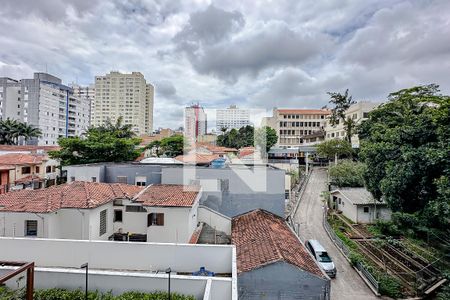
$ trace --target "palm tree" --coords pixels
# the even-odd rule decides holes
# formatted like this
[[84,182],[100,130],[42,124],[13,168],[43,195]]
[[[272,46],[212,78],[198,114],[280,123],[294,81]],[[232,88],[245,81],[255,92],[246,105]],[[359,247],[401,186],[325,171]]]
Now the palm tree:
[[0,120],[0,144],[15,145],[19,144],[19,140],[22,136],[26,142],[28,140],[31,138],[38,137],[42,134],[41,130],[25,123],[20,122],[16,120],[10,119],[9,118],[5,120]]

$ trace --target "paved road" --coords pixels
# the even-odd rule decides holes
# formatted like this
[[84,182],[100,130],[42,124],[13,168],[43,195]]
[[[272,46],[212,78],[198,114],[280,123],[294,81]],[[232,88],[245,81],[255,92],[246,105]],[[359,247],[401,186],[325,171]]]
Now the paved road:
[[380,299],[374,295],[361,278],[349,264],[342,254],[337,249],[328,236],[322,225],[323,215],[322,216],[323,209],[320,195],[322,191],[326,190],[326,180],[327,174],[325,169],[321,169],[315,168],[312,173],[300,203],[296,214],[294,217],[295,222],[300,224],[300,238],[304,241],[307,239],[316,239],[327,249],[337,268],[337,275],[335,279],[332,279],[331,286],[331,300],[344,300],[349,299],[353,300]]

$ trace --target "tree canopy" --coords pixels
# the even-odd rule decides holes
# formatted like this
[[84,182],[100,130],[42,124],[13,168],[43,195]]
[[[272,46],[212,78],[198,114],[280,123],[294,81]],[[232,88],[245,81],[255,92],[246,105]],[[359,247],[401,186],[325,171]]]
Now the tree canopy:
[[119,118],[115,124],[109,122],[102,126],[96,127],[90,127],[82,137],[59,138],[58,143],[61,149],[57,151],[52,151],[48,154],[53,158],[61,160],[61,165],[68,165],[101,162],[112,162],[131,161],[135,159],[140,155],[140,151],[135,147],[140,144],[141,139],[134,137],[134,134],[131,130],[131,126],[127,125],[122,125],[122,120]]
[[0,144],[13,145],[17,145],[22,137],[25,142],[32,138],[36,138],[42,135],[42,133],[40,129],[28,124],[20,122],[19,121],[7,118],[6,120],[0,120]]
[[342,160],[336,165],[330,166],[330,173],[331,183],[340,187],[364,187],[364,174],[366,166],[360,162],[355,162],[351,160]]
[[450,97],[439,94],[438,86],[433,84],[404,89],[389,95],[389,101],[371,112],[368,120],[363,121],[359,129],[359,135],[361,142],[361,148],[360,157],[367,166],[364,176],[367,188],[378,199],[383,197],[394,211],[421,214],[430,226],[448,226],[450,219],[450,131],[448,130],[450,122]]
[[158,157],[160,156],[169,157],[173,157],[184,154],[184,149],[187,145],[186,146],[187,140],[181,135],[175,135],[168,137],[164,138],[159,141],[154,141],[147,145],[146,149],[154,149]]
[[260,128],[258,128],[255,133],[255,146],[260,146],[261,148],[265,147],[265,149],[261,149],[266,151],[267,152],[277,143],[278,139],[278,137],[276,133],[276,130],[270,127],[266,126]]
[[248,125],[243,127],[242,126],[239,130],[235,129],[231,129],[230,131],[223,132],[223,134],[219,135],[217,139],[217,144],[221,146],[239,149],[239,148],[253,146],[263,146],[267,152],[272,146],[276,144],[278,138],[276,132],[273,128],[265,126],[255,130],[253,126]]
[[351,143],[351,138],[354,134],[356,130],[356,120],[350,117],[346,117],[346,112],[352,104],[357,103],[353,99],[351,95],[350,96],[348,88],[343,94],[335,92],[328,92],[331,98],[329,102],[335,106],[331,109],[330,124],[334,126],[342,122],[344,129],[346,133],[346,138],[349,143]]
[[339,158],[349,156],[352,154],[353,150],[351,144],[346,140],[336,139],[332,139],[323,142],[317,145],[317,154],[321,157],[327,158],[330,160],[334,159],[336,155]]

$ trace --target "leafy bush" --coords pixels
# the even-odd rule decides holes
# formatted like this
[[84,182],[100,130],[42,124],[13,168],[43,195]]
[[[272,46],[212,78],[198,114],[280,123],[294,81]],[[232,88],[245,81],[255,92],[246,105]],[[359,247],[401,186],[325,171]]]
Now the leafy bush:
[[363,256],[360,254],[354,251],[351,251],[349,256],[350,262],[352,266],[356,266],[358,262],[359,263],[362,263],[364,260]]
[[398,279],[395,278],[386,274],[381,275],[378,280],[379,284],[379,293],[383,295],[385,295],[395,299],[400,298],[404,295],[402,295],[401,285]]
[[366,168],[365,164],[359,162],[355,162],[350,160],[342,160],[336,165],[330,167],[330,175],[332,184],[336,185],[340,187],[364,187],[364,180],[363,176]]

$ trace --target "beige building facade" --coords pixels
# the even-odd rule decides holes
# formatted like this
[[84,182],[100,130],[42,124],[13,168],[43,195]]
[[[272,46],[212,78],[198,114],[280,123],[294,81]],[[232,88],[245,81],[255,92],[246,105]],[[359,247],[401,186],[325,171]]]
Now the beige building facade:
[[276,130],[278,137],[278,141],[275,147],[285,147],[289,148],[304,145],[307,137],[314,134],[318,134],[323,132],[326,119],[330,115],[330,111],[326,109],[280,109],[274,108],[272,117],[268,117],[263,120],[263,125],[271,127]]
[[147,83],[142,73],[138,72],[133,72],[130,74],[115,72],[111,72],[103,76],[95,76],[95,102],[92,113],[92,126],[98,126],[103,124],[109,119],[113,122],[122,116],[123,120],[123,124],[132,124],[132,130],[138,134],[150,134],[153,129],[154,88],[152,84]]
[[[364,101],[362,101],[352,105],[346,112],[346,118],[350,118],[355,120],[356,124],[360,124],[363,120],[367,119],[370,111],[371,111],[380,105],[380,103]],[[335,125],[331,125],[328,118],[325,123],[325,140],[335,139],[337,138],[342,139],[346,138],[346,133],[342,121]],[[351,138],[351,143],[354,148],[359,148],[359,138],[355,133]]]

